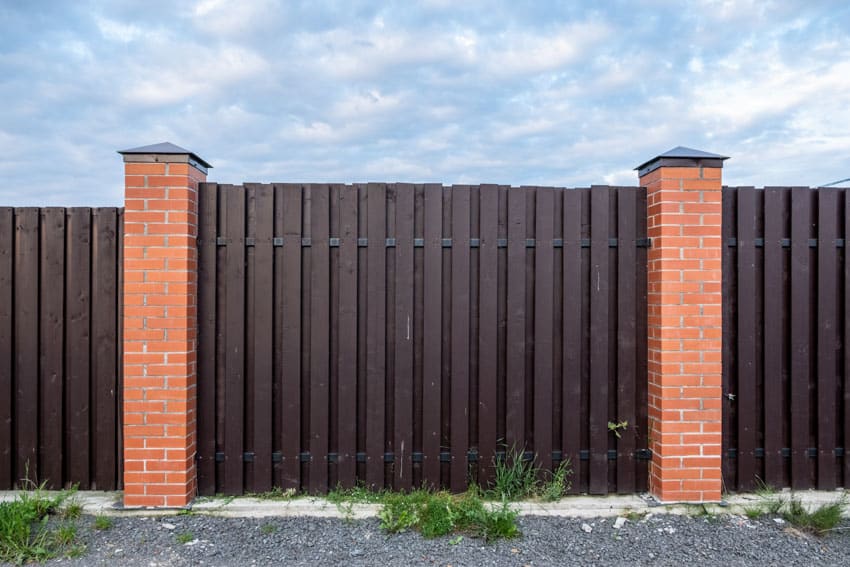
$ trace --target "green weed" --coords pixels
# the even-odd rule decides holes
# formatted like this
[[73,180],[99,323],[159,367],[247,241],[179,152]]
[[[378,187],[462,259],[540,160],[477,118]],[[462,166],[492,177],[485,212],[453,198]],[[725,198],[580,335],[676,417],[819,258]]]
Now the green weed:
[[176,536],[176,539],[179,544],[186,544],[194,540],[194,535],[190,532],[182,532]]
[[102,515],[97,515],[94,520],[94,528],[97,530],[104,531],[109,529],[113,527],[113,521],[110,517]]
[[619,431],[627,429],[629,425],[627,419],[622,421],[615,422],[609,421],[607,425],[609,432],[613,432],[618,439],[622,437]]
[[270,535],[276,532],[277,531],[277,527],[273,524],[266,524],[262,525],[260,530],[262,534],[266,535]]
[[290,500],[298,496],[298,494],[295,488],[284,489],[276,486],[269,491],[261,493],[250,493],[246,495],[252,497],[262,500],[271,500],[275,501],[280,500]]
[[797,528],[817,534],[822,534],[835,528],[841,520],[843,510],[845,503],[843,498],[837,501],[815,507],[812,511],[807,510],[799,499],[791,498],[782,512],[782,517]]
[[494,481],[488,495],[502,501],[513,501],[536,496],[539,488],[538,473],[539,468],[536,464],[536,455],[529,460],[525,460],[525,451],[514,446],[507,450],[503,459],[494,458]]
[[34,561],[44,561],[68,552],[68,548],[73,542],[76,536],[76,527],[72,524],[64,524],[57,527],[50,526],[50,516],[55,515],[71,493],[62,492],[54,496],[48,496],[44,491],[45,484],[36,485],[30,481],[24,481],[33,489],[20,492],[15,500],[0,503],[0,562],[23,563]]
[[551,473],[551,478],[543,483],[539,491],[540,498],[545,501],[556,501],[562,498],[571,489],[571,482],[570,477],[572,474],[572,470],[570,466],[570,460],[566,459],[560,463],[553,473]]

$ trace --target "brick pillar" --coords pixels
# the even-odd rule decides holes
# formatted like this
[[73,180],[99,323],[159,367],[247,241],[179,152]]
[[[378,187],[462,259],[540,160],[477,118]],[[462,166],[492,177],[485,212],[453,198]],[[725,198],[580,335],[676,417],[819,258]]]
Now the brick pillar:
[[205,182],[208,164],[190,152],[168,142],[119,152],[125,161],[124,287],[124,384],[123,399],[124,469],[124,506],[182,507],[190,504],[195,494],[196,402],[197,191],[199,182]]
[[678,147],[639,166],[640,185],[647,189],[647,230],[652,242],[648,255],[648,388],[650,445],[653,455],[650,471],[650,490],[661,502],[708,502],[721,500],[722,369],[721,214],[722,164],[726,157],[682,147]]

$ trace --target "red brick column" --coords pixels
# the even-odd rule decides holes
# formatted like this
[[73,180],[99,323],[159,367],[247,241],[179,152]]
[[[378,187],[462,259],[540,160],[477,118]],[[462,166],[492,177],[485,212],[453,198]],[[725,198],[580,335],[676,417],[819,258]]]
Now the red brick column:
[[721,175],[724,156],[678,147],[639,166],[640,184],[647,189],[648,236],[653,240],[648,256],[648,386],[650,445],[653,455],[650,471],[651,493],[662,502],[708,502],[721,500],[722,369],[721,214]]
[[197,195],[198,183],[205,181],[208,164],[190,152],[168,143],[121,151],[125,164],[124,303],[124,389],[123,393],[124,475],[124,506],[182,507],[189,504],[195,495],[196,411],[196,383]]

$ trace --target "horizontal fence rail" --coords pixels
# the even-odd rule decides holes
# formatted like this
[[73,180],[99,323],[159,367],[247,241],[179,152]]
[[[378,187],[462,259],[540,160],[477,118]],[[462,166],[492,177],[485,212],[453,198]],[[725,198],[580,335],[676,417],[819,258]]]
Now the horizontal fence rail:
[[76,485],[82,489],[112,490],[121,487],[120,393],[121,389],[121,303],[122,269],[121,244],[123,208],[18,208],[0,207],[0,489],[23,488],[44,482],[49,489]]
[[600,186],[587,189],[393,184],[333,185],[307,184],[224,185],[203,183],[199,194],[198,477],[200,494],[263,492],[275,487],[318,492],[359,482],[371,487],[405,489],[426,484],[463,491],[471,480],[486,486],[493,478],[493,462],[508,453],[519,454],[550,471],[569,460],[573,492],[636,492],[647,488],[646,341],[646,198],[645,189]]
[[831,489],[850,486],[850,459],[847,455],[847,444],[850,439],[850,322],[850,266],[845,255],[848,223],[847,190],[838,188],[726,187],[723,191],[723,295],[724,299],[723,360],[723,437],[724,453],[723,476],[727,490],[752,490],[761,482],[776,487]]

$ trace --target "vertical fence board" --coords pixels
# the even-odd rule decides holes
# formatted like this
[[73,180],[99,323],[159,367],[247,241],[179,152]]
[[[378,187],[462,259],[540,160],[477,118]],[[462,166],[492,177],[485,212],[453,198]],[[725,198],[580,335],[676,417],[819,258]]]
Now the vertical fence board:
[[66,352],[67,420],[66,447],[73,448],[68,454],[68,482],[84,487],[88,487],[90,475],[89,448],[90,392],[89,388],[90,372],[90,333],[91,211],[87,208],[73,208],[68,210],[67,225],[68,236],[66,258],[67,277],[66,294],[66,312],[67,346]]
[[617,191],[618,228],[617,269],[617,407],[616,421],[627,422],[628,426],[617,440],[617,491],[621,493],[630,493],[635,491],[635,437],[639,427],[635,410],[636,406],[637,358],[636,325],[637,262],[635,242],[637,237],[636,224],[637,190],[628,188],[622,188]]
[[523,450],[525,441],[525,380],[526,322],[526,276],[525,271],[526,249],[526,188],[508,188],[508,244],[507,309],[507,364],[506,387],[506,444],[509,449]]
[[273,416],[273,311],[271,302],[274,292],[274,256],[273,246],[274,224],[274,199],[273,188],[269,184],[255,187],[254,212],[254,266],[253,293],[256,303],[251,324],[255,329],[253,339],[254,373],[253,408],[253,443],[252,484],[254,492],[267,492],[272,486]]
[[423,477],[425,484],[434,487],[440,487],[440,435],[442,418],[441,413],[441,371],[442,349],[441,340],[442,318],[442,250],[441,246],[442,230],[442,186],[438,184],[426,184],[424,188],[424,280],[424,302],[425,306],[423,330]]
[[591,190],[591,258],[590,290],[591,304],[590,339],[590,414],[589,419],[590,441],[590,493],[595,494],[605,494],[608,488],[608,461],[607,457],[608,441],[608,387],[609,365],[609,287],[610,283],[609,260],[609,209],[610,187],[594,186]]
[[785,481],[783,471],[784,423],[787,418],[785,388],[783,377],[783,362],[787,355],[787,347],[784,337],[785,324],[783,317],[786,301],[783,279],[783,251],[781,242],[785,234],[785,204],[782,190],[777,188],[766,188],[764,192],[764,303],[764,352],[769,353],[764,360],[764,453],[765,483],[775,487],[783,486]]
[[[38,258],[39,248],[39,211],[34,207],[16,209],[15,260],[14,272],[15,276],[14,298],[15,346],[14,364],[15,370],[15,412],[14,429],[16,433],[16,479],[18,483],[27,480],[40,482],[37,451],[38,445],[38,330],[39,306],[38,302],[39,274]],[[83,457],[87,457],[86,445],[81,445]],[[88,478],[81,477],[86,485]]]
[[469,335],[470,283],[470,192],[468,186],[453,186],[451,194],[452,205],[451,294],[451,377],[450,402],[451,422],[450,430],[451,454],[451,487],[453,491],[462,491],[466,488],[468,467],[467,454],[469,442],[469,361],[470,339]]
[[808,189],[794,188],[792,192],[792,227],[791,244],[792,248],[791,275],[791,403],[794,410],[791,414],[791,461],[792,465],[791,484],[796,490],[810,487],[810,479],[808,458],[809,434],[809,389],[811,366],[810,338],[811,330],[811,285],[809,240],[812,223],[812,195]]
[[395,475],[394,489],[408,491],[412,485],[413,418],[414,415],[413,396],[414,368],[413,348],[414,342],[414,322],[413,318],[414,300],[414,186],[409,184],[398,184],[396,189],[395,234],[395,328],[394,347],[395,351],[394,410],[395,431],[394,436]]
[[818,192],[818,204],[817,317],[817,489],[830,491],[836,487],[836,459],[834,450],[837,445],[836,381],[837,359],[836,344],[837,340],[838,276],[838,256],[836,242],[838,236],[839,188],[820,188]]
[[14,241],[15,231],[14,212],[11,207],[0,207],[0,490],[8,490],[13,488],[14,442],[12,425],[14,390],[13,370],[14,334],[13,297],[14,277]]
[[217,185],[213,183],[203,183],[199,186],[198,271],[198,348],[197,371],[197,454],[197,479],[199,495],[212,495],[216,493],[215,472],[216,433],[215,429],[216,419],[216,292],[218,283],[216,277],[216,265],[217,247],[216,243],[218,210]]
[[553,252],[554,224],[554,193],[552,188],[542,187],[536,189],[536,240],[534,254],[535,259],[534,324],[534,402],[533,423],[534,445],[542,475],[553,470],[552,452],[553,448],[553,358],[554,257]]
[[283,266],[282,329],[280,337],[282,345],[282,395],[283,405],[280,435],[282,439],[282,482],[285,489],[300,489],[301,411],[301,308],[301,282],[302,248],[301,243],[302,221],[302,192],[299,184],[285,184],[283,188],[282,200],[283,220]]
[[91,459],[93,487],[102,490],[115,490],[116,444],[116,427],[117,397],[121,394],[117,389],[117,366],[115,338],[117,334],[117,248],[120,244],[117,238],[117,211],[113,208],[96,208],[92,212],[91,335],[92,339],[91,358],[91,385],[94,416],[93,425],[93,453]]
[[340,423],[338,445],[338,479],[343,488],[350,488],[355,485],[356,459],[357,365],[357,287],[358,276],[357,272],[358,198],[356,187],[348,185],[341,188],[339,200],[340,235],[339,288],[339,335],[340,339],[339,356],[338,418]]
[[[848,250],[850,246],[850,210],[850,199],[848,199],[848,191],[845,191],[844,226],[844,237],[845,241],[843,285],[844,297],[843,330],[843,400],[842,404],[843,414],[843,424],[841,424],[845,451],[843,461],[843,479],[845,488],[850,487],[850,443],[850,316],[847,315],[850,310],[850,254]],[[2,293],[2,284],[0,280],[0,293]],[[2,339],[0,339],[0,348],[2,348]],[[0,252],[0,260],[2,260],[2,252]],[[2,317],[0,317],[0,325],[2,325]],[[0,267],[0,273],[2,273],[2,267]]]
[[738,352],[738,384],[736,402],[744,411],[738,411],[737,437],[738,441],[737,459],[738,473],[738,486],[749,489],[754,486],[756,471],[755,451],[757,443],[756,405],[757,401],[757,318],[755,301],[756,293],[756,268],[755,243],[757,222],[756,201],[756,191],[752,188],[739,188],[737,193],[738,275],[738,326],[737,330]]
[[367,251],[367,263],[366,362],[367,367],[366,400],[366,481],[370,488],[380,489],[384,487],[385,399],[386,303],[386,249],[384,243],[386,236],[386,188],[385,184],[369,183],[367,190],[367,201],[368,215],[367,236],[369,244]]
[[[723,317],[722,340],[722,385],[723,395],[722,445],[725,451],[737,445],[737,438],[735,426],[738,406],[734,399],[737,386],[736,375],[737,367],[736,363],[737,351],[736,333],[737,323],[736,313],[737,299],[737,254],[737,248],[728,245],[737,233],[736,215],[737,211],[737,188],[724,188],[722,192],[722,239],[725,244],[722,248],[722,311]],[[727,452],[722,459],[722,469],[723,483],[729,487],[737,487],[737,472],[736,463]]]
[[232,186],[223,186],[225,197],[225,213],[226,223],[223,231],[227,240],[226,248],[225,321],[225,371],[224,393],[225,405],[224,446],[224,488],[227,493],[241,493],[243,489],[244,394],[245,340],[245,193]]
[[479,392],[478,403],[479,407],[478,446],[478,481],[483,487],[488,485],[493,481],[494,462],[498,439],[497,426],[498,318],[498,251],[497,247],[499,202],[497,185],[483,185],[480,190],[479,255],[479,345],[478,384]]
[[[39,454],[41,481],[46,481],[49,488],[62,489],[64,461],[63,441],[64,427],[64,296],[65,274],[65,210],[61,208],[46,208],[41,210],[41,281],[39,301],[41,306],[40,329],[40,371]],[[114,350],[116,346],[114,339],[106,343]],[[111,457],[115,460],[114,449]],[[114,479],[114,469],[111,473]]]
[[582,375],[582,295],[581,204],[583,191],[577,190],[568,190],[564,193],[563,216],[563,362],[562,393],[563,406],[562,419],[562,439],[561,443],[563,458],[569,458],[574,474],[571,490],[575,494],[581,489],[577,478],[580,472]]
[[328,472],[327,456],[329,445],[329,370],[330,275],[329,236],[330,232],[329,187],[325,185],[312,185],[311,190],[311,218],[310,235],[311,239],[310,342],[310,438],[309,489],[312,494],[327,490]]

